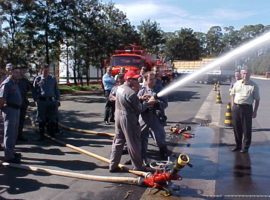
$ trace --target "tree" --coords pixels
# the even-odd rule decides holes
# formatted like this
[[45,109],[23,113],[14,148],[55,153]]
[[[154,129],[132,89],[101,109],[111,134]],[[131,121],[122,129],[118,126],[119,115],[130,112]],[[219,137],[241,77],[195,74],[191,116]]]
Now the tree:
[[200,45],[200,56],[203,57],[207,57],[207,53],[206,46],[207,48],[206,38],[206,34],[202,32],[194,32],[194,34],[197,40],[198,38]]
[[22,8],[24,4],[19,2],[20,1],[9,1],[5,0],[0,2],[0,11],[1,17],[0,21],[4,23],[3,31],[1,34],[2,44],[3,51],[6,55],[5,60],[5,62],[11,62],[15,64],[23,62],[25,62],[24,57],[23,46],[24,48],[24,36],[22,28],[22,21],[23,15],[22,17],[23,12]]
[[167,40],[166,45],[166,49],[165,54],[166,52],[166,57],[170,60],[196,60],[200,58],[200,42],[196,37],[192,29],[185,29],[181,29],[181,30],[177,32],[176,31],[173,38]]
[[232,26],[228,26],[230,27],[224,27],[225,32],[222,39],[222,43],[224,44],[224,51],[228,51],[238,46],[242,42],[240,34],[238,30],[234,30],[236,29]]
[[265,29],[264,25],[260,24],[256,24],[258,25],[247,25],[240,29],[239,33],[242,41],[243,42],[247,41],[254,38],[265,31]]
[[30,34],[31,38],[28,38],[29,43],[35,51],[31,54],[36,65],[38,66],[43,63],[52,64],[56,65],[58,61],[60,53],[60,49],[61,35],[57,22],[59,14],[59,10],[57,8],[57,0],[48,0],[50,1],[42,0],[36,0],[29,4],[26,9],[27,11],[24,21],[24,28],[25,32]]
[[206,46],[207,54],[212,56],[216,56],[220,55],[223,51],[224,45],[222,41],[223,33],[222,35],[222,30],[220,26],[214,26],[209,29],[209,30],[206,34]]
[[147,49],[151,52],[156,53],[158,53],[160,49],[160,46],[164,44],[165,42],[164,38],[163,37],[163,32],[159,26],[160,25],[156,22],[152,22],[149,20],[145,21],[142,21],[140,26],[139,24],[138,28],[139,32],[142,46]]

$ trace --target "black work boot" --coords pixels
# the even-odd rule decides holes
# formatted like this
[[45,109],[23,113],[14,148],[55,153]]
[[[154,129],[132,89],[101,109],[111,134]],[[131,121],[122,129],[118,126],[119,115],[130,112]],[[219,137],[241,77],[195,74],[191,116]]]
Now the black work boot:
[[45,124],[43,123],[39,123],[39,133],[40,135],[38,141],[43,141],[44,139],[45,128]]
[[28,141],[22,134],[19,134],[17,138],[17,141],[24,141],[22,142]]
[[167,146],[162,146],[164,147],[160,147],[160,156],[161,160],[167,160],[168,158],[168,153]]
[[51,137],[55,137],[55,123],[51,121],[49,123],[48,121],[47,129],[48,133]]

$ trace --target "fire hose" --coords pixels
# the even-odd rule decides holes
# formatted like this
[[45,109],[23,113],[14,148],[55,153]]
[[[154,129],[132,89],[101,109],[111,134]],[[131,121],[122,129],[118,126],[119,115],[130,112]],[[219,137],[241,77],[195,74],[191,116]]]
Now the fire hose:
[[[91,157],[99,160],[106,163],[110,163],[109,159],[103,157],[93,153],[85,150],[81,148],[74,146],[70,144],[67,144],[50,136],[46,134],[44,136],[52,141],[53,141],[63,146],[67,147],[76,151],[84,154]],[[136,175],[137,175],[141,176],[146,177],[148,173],[140,171],[131,170],[124,165],[120,164],[119,163],[118,167]],[[33,122],[33,119],[31,117],[27,116],[27,120],[28,119],[32,122]],[[34,123],[32,123],[32,127],[33,125],[34,127]]]
[[141,185],[142,183],[142,178],[140,177],[136,178],[132,177],[119,177],[103,176],[89,175],[78,173],[63,171],[49,169],[45,168],[30,166],[19,164],[3,162],[1,163],[0,161],[0,165],[2,165],[5,167],[9,167],[16,168],[33,171],[36,172],[41,172],[53,175],[63,176],[73,178],[77,178],[81,179],[97,181],[106,182],[121,183],[136,184]]
[[[57,124],[64,129],[76,132],[84,133],[88,134],[99,135],[113,137],[116,135],[114,133],[102,132],[96,131],[92,131],[83,129],[79,129],[71,127],[69,127],[60,123]],[[31,123],[33,127],[34,125],[33,119],[30,116],[26,116],[26,119],[28,119],[32,122]]]
[[[145,177],[143,178],[134,178],[116,177],[115,179],[111,177],[108,179],[107,177],[88,175],[81,174],[47,169],[15,164],[9,163],[1,163],[5,166],[15,167],[23,169],[27,169],[33,171],[37,171],[49,173],[57,175],[84,179],[102,181],[111,182],[115,182],[134,183],[142,185],[149,187],[154,187],[159,189],[163,189],[173,180],[178,180],[182,178],[178,173],[185,165],[192,166],[189,162],[190,160],[188,156],[184,154],[180,154],[173,167],[171,171],[166,168],[162,169],[156,169],[156,172],[152,174],[144,172],[131,170],[125,166],[120,164],[118,166],[121,168],[126,170],[131,173]],[[45,137],[55,142],[64,146],[72,149],[79,152],[97,159],[106,163],[110,163],[108,159],[98,155],[69,144],[67,144],[45,134]]]
[[59,126],[65,129],[77,132],[85,133],[90,134],[99,135],[113,137],[116,135],[114,133],[100,132],[93,131],[81,129],[78,129],[71,127],[66,126],[60,123],[58,123]]
[[89,175],[78,173],[63,171],[49,169],[45,168],[30,166],[19,164],[3,162],[0,162],[0,166],[1,165],[5,167],[11,167],[16,168],[33,171],[36,172],[41,172],[53,175],[63,176],[72,178],[76,178],[88,180],[100,181],[104,182],[125,183],[141,185],[149,187],[152,187],[165,190],[165,187],[168,186],[172,179],[173,180],[179,180],[181,177],[178,173],[185,165],[192,166],[189,162],[190,160],[188,156],[184,154],[180,154],[173,167],[172,170],[170,170],[164,169],[164,171],[160,170],[158,170],[153,174],[148,174],[148,176],[144,178],[140,177],[136,178],[128,177],[121,177],[101,176]]
[[[78,152],[82,153],[86,155],[99,160],[106,163],[110,163],[109,159],[103,157],[93,153],[85,150],[81,148],[74,146],[70,144],[67,144],[54,138],[49,136],[46,134],[45,133],[45,137],[59,144],[74,150]],[[120,164],[117,166],[133,174],[145,177],[149,174],[148,173],[140,171],[131,170],[124,165]]]

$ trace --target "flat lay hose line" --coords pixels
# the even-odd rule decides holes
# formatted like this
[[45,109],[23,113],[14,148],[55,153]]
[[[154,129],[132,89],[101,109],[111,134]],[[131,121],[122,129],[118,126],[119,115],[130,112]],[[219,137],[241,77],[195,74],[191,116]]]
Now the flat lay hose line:
[[54,170],[46,168],[38,167],[27,165],[11,163],[3,162],[1,163],[0,161],[0,164],[4,166],[5,167],[9,167],[22,169],[31,171],[36,172],[40,172],[49,174],[54,175],[63,176],[67,177],[74,178],[89,180],[107,182],[120,183],[139,184],[141,183],[140,178],[128,177],[122,177],[102,176],[90,175],[84,174],[71,172],[56,170]]

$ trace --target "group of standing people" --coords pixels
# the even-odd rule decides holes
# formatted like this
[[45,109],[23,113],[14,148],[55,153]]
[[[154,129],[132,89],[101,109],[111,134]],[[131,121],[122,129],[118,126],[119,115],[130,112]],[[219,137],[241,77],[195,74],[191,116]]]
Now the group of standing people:
[[232,113],[232,120],[236,146],[232,150],[233,152],[238,151],[242,153],[247,153],[251,144],[252,134],[252,118],[256,118],[260,100],[259,87],[254,81],[250,80],[250,70],[246,69],[242,69],[241,72],[235,72],[235,80],[232,84],[230,88],[231,101]]
[[32,92],[33,99],[37,105],[37,115],[40,131],[40,139],[43,139],[45,125],[48,125],[48,133],[53,136],[58,129],[57,122],[58,116],[59,97],[60,97],[56,79],[49,74],[49,65],[42,65],[40,73],[35,79],[33,85],[26,76],[27,66],[23,65],[17,65],[15,66],[10,63],[6,65],[6,73],[1,80],[0,87],[0,108],[4,127],[3,128],[3,139],[4,161],[16,163],[19,163],[21,159],[21,154],[15,152],[15,145],[17,140],[26,141],[26,139],[23,135],[23,129],[27,108],[29,104],[28,97],[28,92]]
[[[113,140],[112,149],[110,159],[110,164],[109,168],[110,172],[119,171],[118,165],[120,162],[124,146],[126,145],[134,170],[145,170],[145,166],[147,165],[147,157],[146,155],[149,135],[150,133],[160,150],[160,157],[162,160],[167,159],[167,146],[165,140],[165,132],[164,127],[166,120],[165,111],[164,111],[168,104],[167,98],[156,98],[156,94],[163,88],[158,84],[156,74],[153,72],[148,72],[139,74],[132,70],[129,71],[120,73],[116,78],[117,86],[112,88],[108,100],[115,105],[115,129],[116,134]],[[103,77],[103,81],[105,92],[105,97],[107,97],[106,90],[109,88],[105,86],[107,80],[110,84],[114,85],[113,77],[111,75],[111,68],[107,67],[107,72]],[[105,123],[108,118],[106,116],[107,110],[107,102],[106,100],[105,111]],[[108,75],[110,75],[110,81],[108,81]]]

